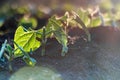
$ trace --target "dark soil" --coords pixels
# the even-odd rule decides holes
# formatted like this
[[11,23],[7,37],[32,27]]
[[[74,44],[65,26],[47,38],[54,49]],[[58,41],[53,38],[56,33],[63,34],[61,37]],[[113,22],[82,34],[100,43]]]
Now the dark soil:
[[[46,48],[46,55],[42,57],[41,55],[40,57],[41,49],[36,50],[33,56],[37,61],[37,65],[36,66],[52,67],[54,69],[58,71],[58,73],[62,75],[63,80],[119,80],[120,78],[120,37],[120,32],[118,29],[111,27],[105,27],[99,26],[101,27],[92,28],[91,27],[90,32],[92,36],[92,40],[91,42],[87,42],[86,40],[86,36],[83,30],[77,29],[79,28],[74,28],[70,29],[69,36],[70,34],[69,41],[69,51],[66,55],[65,57],[60,56],[61,49],[61,45],[54,39],[49,39]],[[3,71],[0,71],[0,80],[9,80],[9,79],[12,75],[12,74],[5,70],[1,70]],[[21,68],[25,66],[25,63],[22,61],[18,59],[15,61],[13,61],[14,68],[15,72]],[[29,71],[26,73],[29,73],[30,69]],[[22,77],[24,76],[18,75]],[[32,71],[33,73],[35,72],[33,71]],[[31,75],[27,76],[30,77],[30,76]],[[16,79],[19,80],[21,79]],[[25,74],[24,72],[23,74]],[[36,75],[35,73],[34,75]]]

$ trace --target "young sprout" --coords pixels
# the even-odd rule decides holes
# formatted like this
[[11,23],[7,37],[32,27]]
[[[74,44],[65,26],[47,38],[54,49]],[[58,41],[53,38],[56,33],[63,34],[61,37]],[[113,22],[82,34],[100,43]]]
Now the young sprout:
[[14,51],[12,47],[10,46],[12,45],[7,44],[5,50],[7,53],[4,53],[4,56],[8,59],[9,65],[8,66],[11,73],[13,71],[12,67],[12,63],[11,63],[14,58]]
[[2,46],[0,53],[0,60],[2,56],[6,58],[8,61],[8,67],[10,72],[12,72],[13,71],[12,66],[12,64],[11,63],[14,58],[13,54],[14,52],[13,48],[8,44],[7,45],[7,40],[5,40]]

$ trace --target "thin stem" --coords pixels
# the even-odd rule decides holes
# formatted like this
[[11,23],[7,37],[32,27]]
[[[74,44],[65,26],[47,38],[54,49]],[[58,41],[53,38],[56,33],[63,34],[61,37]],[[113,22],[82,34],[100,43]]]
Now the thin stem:
[[85,24],[83,22],[78,16],[77,14],[75,20],[75,21],[79,23],[82,27],[86,34],[88,39],[88,42],[92,41],[91,40],[91,35]]
[[45,32],[46,34],[45,27],[43,27],[43,31],[42,38],[42,51],[41,55],[44,56],[45,54],[45,50],[46,40],[46,36]]
[[104,26],[105,24],[103,17],[100,11],[100,9],[98,13],[101,21],[102,22],[101,25]]
[[13,71],[11,61],[13,60],[11,58],[13,57],[9,57],[9,55],[5,53],[4,52],[4,56],[8,59],[9,64],[8,65],[9,71],[12,72]]
[[24,51],[22,47],[18,45],[15,41],[13,41],[18,48],[22,51],[23,55],[24,55],[30,58],[30,56]]
[[2,46],[1,50],[0,51],[0,58],[1,58],[4,52],[7,42],[7,40],[5,40],[3,45]]
[[8,68],[9,66],[9,71],[12,72],[13,70],[12,66],[11,61],[9,61],[9,65]]

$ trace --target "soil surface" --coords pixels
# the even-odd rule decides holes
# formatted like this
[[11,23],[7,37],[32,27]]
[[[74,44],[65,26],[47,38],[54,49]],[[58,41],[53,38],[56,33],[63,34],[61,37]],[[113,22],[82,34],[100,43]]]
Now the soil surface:
[[[70,29],[69,34],[69,51],[66,55],[65,57],[60,56],[61,50],[61,45],[54,39],[49,39],[46,48],[46,55],[42,57],[41,55],[40,57],[41,49],[36,50],[33,56],[37,61],[37,65],[35,66],[41,67],[41,66],[54,69],[57,73],[61,75],[61,78],[64,80],[119,80],[120,78],[120,32],[118,29],[111,27],[105,27],[99,26],[101,27],[91,28],[90,31],[92,37],[92,41],[91,42],[87,42],[86,40],[86,36],[83,30],[76,28],[74,28]],[[9,72],[5,70],[1,70],[0,73],[0,80],[11,80],[10,78],[12,77],[12,80],[14,79],[15,80],[21,80],[21,78],[15,78],[17,73],[18,72],[24,67],[26,66],[24,62],[22,60],[18,59],[15,61],[13,61],[13,67],[15,71],[13,73],[9,73]],[[22,72],[23,71],[20,72],[19,77],[26,77],[28,78],[24,80],[45,80],[36,78],[38,74],[42,74],[35,71],[36,67],[31,67],[34,69],[26,69]],[[53,78],[49,80],[56,80],[55,78],[53,79]],[[57,80],[61,80],[61,79],[57,79]],[[32,78],[30,77],[33,76]]]

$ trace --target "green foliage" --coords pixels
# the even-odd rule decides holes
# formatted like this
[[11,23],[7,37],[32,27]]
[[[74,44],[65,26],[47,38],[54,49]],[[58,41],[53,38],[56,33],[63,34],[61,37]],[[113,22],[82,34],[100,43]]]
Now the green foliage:
[[[47,24],[43,28],[36,30],[31,30],[35,28],[36,28],[37,24],[38,24],[36,18],[32,17],[30,17],[29,13],[28,15],[29,11],[26,7],[22,7],[17,9],[18,13],[20,13],[25,14],[23,18],[19,21],[19,26],[16,31],[14,37],[14,48],[9,44],[8,44],[6,39],[2,46],[0,52],[0,59],[3,57],[7,58],[7,59],[9,63],[9,69],[12,70],[11,61],[16,58],[18,57],[22,57],[22,58],[26,63],[28,65],[33,66],[36,64],[36,60],[29,55],[32,51],[34,51],[40,47],[42,47],[41,55],[43,56],[45,55],[45,51],[46,43],[48,38],[56,38],[56,39],[62,46],[61,56],[65,56],[68,51],[68,45],[67,47],[68,42],[67,35],[68,37],[67,30],[68,26],[72,24],[79,25],[79,27],[83,29],[85,32],[87,36],[88,41],[91,41],[91,35],[88,29],[89,27],[93,27],[98,26],[102,24],[101,16],[98,13],[97,16],[94,16],[93,13],[91,17],[90,15],[91,15],[89,11],[87,10],[79,9],[78,12],[66,12],[63,16],[59,17],[57,16],[53,16],[50,18],[49,19]],[[119,20],[118,17],[117,17],[110,13],[106,14],[103,14],[104,20],[106,23],[110,24],[116,20]],[[44,14],[42,12],[38,12],[37,16],[42,17],[43,17]],[[119,12],[116,12],[117,16],[120,14]],[[115,18],[114,20],[111,18]]]
[[23,6],[15,8],[16,12],[20,13],[21,14],[25,14],[30,12],[29,8],[27,7],[29,6]]
[[11,62],[14,58],[14,53],[13,55],[14,51],[13,49],[7,42],[7,40],[5,40],[0,51],[0,61],[3,61],[5,64],[5,60],[6,58],[9,64],[8,67],[10,72],[11,70],[12,72],[12,67]]
[[100,17],[96,17],[92,19],[90,25],[90,27],[95,27],[101,25],[101,21]]
[[5,5],[0,7],[0,17],[3,17],[1,18],[6,17],[10,17],[14,14],[16,13],[10,6],[9,4],[5,4]]
[[[28,54],[31,50],[33,51],[40,47],[41,45],[42,47],[42,53],[40,54],[44,55],[45,53],[45,47],[47,39],[47,38],[51,37],[51,35],[56,38],[59,43],[63,46],[61,54],[63,56],[65,56],[65,52],[66,53],[68,52],[67,41],[67,36],[64,31],[62,26],[62,22],[58,20],[54,17],[51,17],[48,22],[47,26],[42,28],[43,29],[35,30],[28,30],[21,26],[18,27],[15,33],[14,40],[15,44],[14,42],[14,51],[15,49],[14,56],[17,57],[24,56],[23,59],[28,65],[30,65],[34,66],[36,62],[33,58],[29,57]],[[40,41],[39,41],[35,38],[38,38],[42,40]]]
[[36,19],[32,17],[25,16],[20,20],[19,25],[20,25],[24,26],[26,29],[33,28],[33,29],[37,27],[37,20]]
[[[30,52],[31,49],[33,51],[40,47],[41,44],[38,40],[36,40],[36,37],[39,37],[36,31],[25,31],[24,28],[21,26],[19,26],[15,33],[14,40],[20,46],[24,49],[25,52]],[[18,49],[18,47],[16,45],[14,45],[16,51],[15,52],[14,54],[16,57],[22,56],[23,55],[20,49]],[[16,50],[17,49],[17,50]]]
[[82,20],[77,13],[73,12],[74,16],[75,16],[74,20],[81,25],[82,28],[85,32],[86,33],[88,42],[92,41],[91,40],[91,35],[88,29]]
[[10,59],[11,61],[14,56],[14,51],[10,44],[7,44],[5,50],[8,54],[11,59]]
[[[91,18],[89,17],[92,13],[89,12],[91,11],[80,9],[76,12],[74,13],[78,15],[78,16],[88,29],[90,27],[95,27],[101,25],[102,22],[100,17],[102,17],[100,15],[96,16],[91,16]],[[80,27],[84,28],[81,26],[80,26]],[[99,12],[98,13],[99,15]]]
[[118,12],[117,12],[113,14],[112,12],[108,12],[108,13],[103,14],[104,24],[105,22],[104,26],[108,26],[119,27],[119,17],[120,13]]
[[[39,30],[32,30],[30,31],[26,30],[26,32],[22,26],[19,26],[17,30],[16,31],[15,35],[14,40],[18,45],[22,47],[25,52],[30,52],[30,50],[34,51],[35,50],[41,46],[42,43],[42,47],[44,44],[44,48],[42,50],[42,54],[46,53],[45,52],[45,50],[46,38],[48,38],[52,35],[51,34],[53,34],[53,36],[57,39],[59,43],[63,46],[61,55],[64,56],[65,54],[65,52],[66,54],[68,50],[67,43],[67,36],[64,31],[62,26],[60,25],[62,24],[61,21],[57,20],[55,17],[51,17],[49,20],[48,25],[46,26],[47,27]],[[21,50],[19,49],[18,48],[15,44],[14,47],[15,45],[15,50],[16,50],[14,54],[16,57],[22,56],[23,55]],[[36,39],[37,37],[41,39],[43,41],[41,42]]]
[[81,20],[82,20],[86,27],[87,26],[90,24],[90,18],[88,17],[89,13],[87,10],[83,10],[82,8],[77,11],[79,12],[76,12]]
[[30,57],[28,53],[27,54],[25,50],[24,52],[24,49],[15,42],[14,43],[22,53],[23,55],[23,59],[28,65],[33,66],[36,64],[36,60],[34,58]]
[[38,17],[39,18],[44,18],[45,17],[45,13],[39,10],[36,12],[36,14]]
[[110,11],[108,10],[112,9],[113,5],[111,1],[112,0],[105,0],[100,3],[100,8],[105,11]]
[[56,16],[54,16],[50,18],[48,24],[49,25],[45,28],[49,28],[50,25],[51,30],[52,28],[53,34],[59,43],[63,46],[61,54],[63,56],[65,56],[65,52],[66,54],[68,52],[67,41],[67,36],[64,31],[62,26],[61,25],[62,23],[58,20],[54,17]]

